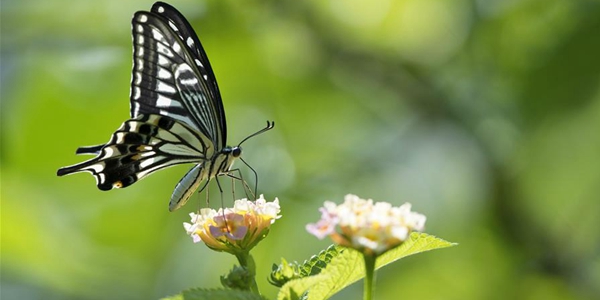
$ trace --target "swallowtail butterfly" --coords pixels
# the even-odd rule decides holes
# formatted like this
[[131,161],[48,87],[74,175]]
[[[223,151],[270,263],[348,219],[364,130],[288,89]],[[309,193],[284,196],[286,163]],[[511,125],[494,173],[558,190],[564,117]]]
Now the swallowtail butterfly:
[[140,11],[135,13],[132,20],[133,46],[133,67],[130,94],[130,118],[114,133],[106,144],[78,148],[75,154],[92,154],[96,157],[75,165],[60,168],[56,175],[61,176],[84,171],[90,172],[96,179],[98,189],[103,190],[127,187],[155,171],[178,164],[197,163],[177,184],[170,200],[169,210],[173,211],[183,206],[203,181],[202,191],[212,179],[223,174],[236,178],[232,173],[232,165],[242,152],[240,145],[249,138],[273,128],[275,123],[267,121],[266,127],[248,137],[234,147],[226,146],[226,123],[225,114],[217,82],[207,56],[193,28],[180,12],[166,3],[156,2],[150,12]]

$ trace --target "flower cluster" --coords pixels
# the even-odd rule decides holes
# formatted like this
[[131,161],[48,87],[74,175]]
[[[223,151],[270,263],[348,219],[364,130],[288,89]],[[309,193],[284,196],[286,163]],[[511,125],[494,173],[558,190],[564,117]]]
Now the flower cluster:
[[[322,214],[321,219],[316,223],[307,225],[307,230],[320,239],[329,236],[339,245],[356,249],[366,254],[377,256],[405,241],[413,230],[422,231],[426,220],[425,216],[411,211],[411,206],[408,202],[398,207],[393,207],[390,203],[384,202],[373,203],[372,199],[365,200],[353,195],[346,195],[344,204],[338,205],[332,202],[326,201],[320,210]],[[335,231],[338,225],[340,230]]]
[[191,223],[183,223],[184,227],[188,234],[193,237],[194,242],[202,241],[210,248],[214,250],[228,252],[234,254],[248,251],[267,235],[271,225],[279,218],[280,206],[277,198],[272,202],[267,202],[262,195],[255,201],[249,201],[246,199],[236,200],[233,208],[228,208],[216,210],[208,208],[201,209],[199,214],[191,213]]

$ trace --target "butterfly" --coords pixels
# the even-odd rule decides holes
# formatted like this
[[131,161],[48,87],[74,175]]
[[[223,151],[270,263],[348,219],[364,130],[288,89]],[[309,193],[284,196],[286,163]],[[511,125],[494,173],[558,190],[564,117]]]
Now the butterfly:
[[237,146],[226,146],[227,135],[225,114],[217,82],[207,56],[194,30],[182,14],[168,3],[156,2],[149,11],[139,11],[134,14],[132,21],[133,49],[133,65],[130,94],[130,119],[123,123],[106,144],[78,148],[75,154],[89,154],[97,156],[78,164],[60,168],[57,172],[58,176],[81,172],[89,172],[93,175],[100,190],[108,190],[127,187],[156,171],[179,164],[196,163],[177,184],[170,199],[169,210],[173,211],[183,206],[202,183],[201,192],[213,178],[221,189],[217,177],[224,175],[239,179],[234,173],[237,169],[231,169],[234,161],[241,158],[242,151],[241,144],[250,138],[273,128],[274,122],[267,121],[267,126],[242,140]]

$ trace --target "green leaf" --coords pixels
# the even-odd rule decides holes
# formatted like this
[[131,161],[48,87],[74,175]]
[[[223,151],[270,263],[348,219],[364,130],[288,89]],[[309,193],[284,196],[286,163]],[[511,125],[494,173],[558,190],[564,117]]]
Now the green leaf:
[[163,300],[226,300],[263,300],[268,299],[259,295],[252,293],[248,291],[234,290],[224,289],[205,289],[197,288],[184,291],[179,294],[164,298]]
[[[278,299],[282,300],[305,299],[327,299],[349,285],[363,278],[365,274],[363,257],[361,252],[348,249],[344,251],[329,252],[329,262],[322,261],[318,262],[312,261],[313,265],[325,265],[317,275],[302,278],[289,281],[283,286],[278,295]],[[409,239],[399,246],[383,254],[377,258],[376,265],[376,270],[403,257],[422,252],[454,246],[455,244],[424,233],[412,233]]]
[[324,268],[330,263],[332,259],[338,256],[340,252],[344,252],[345,248],[334,245],[332,245],[326,249],[322,251],[317,255],[312,257],[299,266],[302,277],[310,276],[319,274],[322,270]]
[[404,257],[423,252],[438,249],[450,247],[458,245],[457,243],[452,243],[428,234],[413,232],[408,240],[396,248],[392,249],[378,257],[376,263],[376,270],[386,265]]
[[332,258],[337,256],[340,251],[344,251],[344,248],[331,245],[331,246],[317,254],[306,260],[301,264],[296,263],[298,262],[289,263],[283,257],[281,265],[273,265],[271,274],[269,280],[270,283],[278,287],[282,287],[286,283],[292,280],[319,274],[323,268],[325,268]]

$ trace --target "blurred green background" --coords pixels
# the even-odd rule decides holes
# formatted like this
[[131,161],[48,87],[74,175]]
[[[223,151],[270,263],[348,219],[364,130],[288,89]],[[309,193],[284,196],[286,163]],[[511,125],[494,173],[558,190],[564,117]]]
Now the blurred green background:
[[[310,236],[303,227],[319,218],[318,207],[326,200],[341,202],[347,193],[399,204],[411,201],[414,210],[428,216],[426,232],[460,244],[454,248],[413,256],[378,271],[377,299],[497,299],[600,299],[600,2],[571,0],[398,0],[216,1],[176,0],[169,2],[183,12],[201,37],[219,82],[228,119],[229,143],[234,144],[272,119],[277,128],[246,143],[244,157],[260,174],[260,190],[269,200],[279,196],[283,215],[264,242],[253,251],[258,267],[259,287],[271,299],[277,291],[265,282],[272,264],[283,258],[302,261],[330,244]],[[219,275],[225,274],[236,260],[230,255],[210,251],[202,244],[193,244],[181,226],[205,195],[175,213],[166,210],[172,189],[190,165],[163,170],[127,189],[100,192],[88,173],[58,179],[56,169],[85,159],[74,155],[76,147],[104,143],[128,116],[131,57],[130,19],[136,10],[149,10],[153,1],[82,1],[2,0],[1,7],[1,252],[1,299],[149,299],[170,295],[190,287],[219,287]],[[362,286],[356,283],[334,299],[360,299]]]

